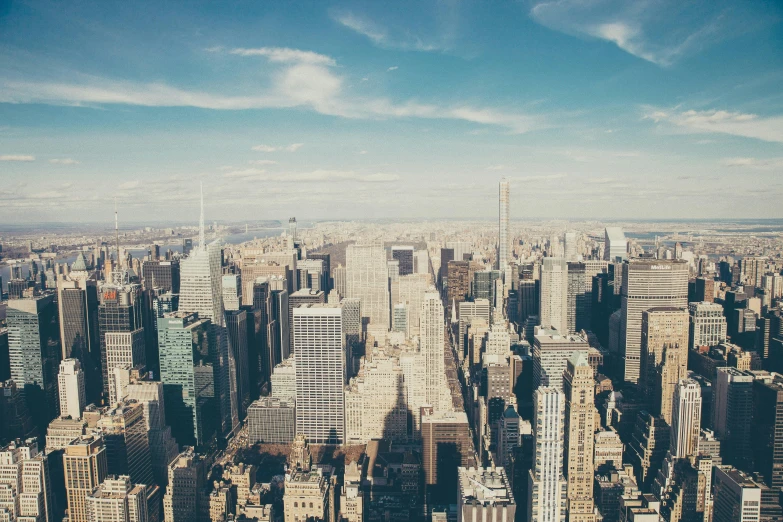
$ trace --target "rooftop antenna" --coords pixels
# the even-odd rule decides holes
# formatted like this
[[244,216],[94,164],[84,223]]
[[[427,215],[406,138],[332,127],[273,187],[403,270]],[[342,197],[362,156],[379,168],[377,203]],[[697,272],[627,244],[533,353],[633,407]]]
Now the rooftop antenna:
[[203,187],[203,181],[200,184],[200,194],[201,198],[200,203],[200,211],[199,234],[199,250],[205,250],[205,238],[204,215],[204,210]]

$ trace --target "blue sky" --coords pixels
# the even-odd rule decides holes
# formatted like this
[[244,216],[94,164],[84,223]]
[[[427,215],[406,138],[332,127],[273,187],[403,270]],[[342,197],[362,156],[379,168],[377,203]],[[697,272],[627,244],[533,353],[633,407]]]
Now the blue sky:
[[111,220],[114,196],[120,199],[121,210],[137,220],[197,219],[198,181],[204,181],[208,219],[360,218],[365,217],[494,217],[497,212],[497,182],[503,175],[512,181],[512,218],[634,218],[783,217],[783,7],[776,1],[577,0],[388,2],[206,2],[0,1],[0,221]]

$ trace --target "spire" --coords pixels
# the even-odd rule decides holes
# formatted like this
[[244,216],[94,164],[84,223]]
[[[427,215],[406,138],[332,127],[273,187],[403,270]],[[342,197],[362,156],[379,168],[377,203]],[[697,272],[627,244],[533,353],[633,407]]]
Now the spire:
[[203,182],[201,182],[200,187],[200,194],[201,198],[200,203],[200,211],[199,234],[199,250],[203,251],[206,247],[205,238],[204,215],[204,210],[203,187]]

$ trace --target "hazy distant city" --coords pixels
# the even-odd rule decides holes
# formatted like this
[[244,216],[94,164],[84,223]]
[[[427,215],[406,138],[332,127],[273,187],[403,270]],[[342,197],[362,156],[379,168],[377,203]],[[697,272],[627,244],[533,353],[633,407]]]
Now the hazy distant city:
[[460,0],[208,2],[0,0],[0,522],[783,522],[783,5],[778,1]]

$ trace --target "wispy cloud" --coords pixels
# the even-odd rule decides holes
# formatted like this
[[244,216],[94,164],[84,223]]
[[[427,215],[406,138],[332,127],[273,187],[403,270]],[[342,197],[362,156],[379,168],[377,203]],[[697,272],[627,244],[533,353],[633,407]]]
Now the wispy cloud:
[[353,171],[348,171],[324,169],[318,169],[310,172],[288,173],[267,173],[267,171],[262,169],[245,169],[225,173],[224,177],[228,179],[237,180],[255,180],[269,182],[287,182],[300,181],[323,182],[332,182],[341,181],[346,182],[381,183],[397,181],[400,179],[399,175],[386,173],[372,173],[366,174]]
[[261,159],[263,160],[253,160],[249,161],[249,164],[256,165],[273,165],[278,163],[277,161],[265,159]]
[[267,58],[270,62],[281,63],[304,63],[320,65],[327,65],[331,66],[336,65],[336,61],[332,57],[314,52],[288,48],[270,47],[263,47],[261,48],[236,48],[228,51],[230,54],[247,57],[260,56]]
[[388,68],[387,67],[387,72],[389,72],[397,70],[400,67],[396,66],[392,66]]
[[563,179],[569,176],[563,173],[554,173],[552,174],[547,174],[511,177],[507,178],[511,181],[520,182],[543,181],[551,181]]
[[720,161],[721,165],[729,167],[737,167],[754,169],[759,170],[770,170],[783,169],[783,158],[772,158],[762,159],[750,157],[736,157],[732,158],[725,158]]
[[537,0],[530,11],[530,16],[537,22],[551,29],[571,35],[600,39],[614,44],[627,53],[661,66],[670,66],[682,57],[723,39],[738,31],[743,31],[743,18],[738,12],[729,17],[717,3],[705,9],[690,9],[687,4],[673,0],[627,2],[623,0],[588,1],[582,0]]
[[26,162],[30,162],[35,160],[35,156],[29,155],[0,155],[0,161]]
[[693,110],[681,111],[677,109],[664,109],[645,106],[643,118],[659,123],[670,124],[680,132],[695,133],[719,133],[758,139],[763,141],[783,143],[783,115],[765,117],[754,114],[728,111],[724,110],[711,110],[697,111]]
[[282,146],[273,146],[264,144],[260,144],[252,147],[251,150],[259,152],[275,152],[280,151],[295,152],[301,148],[305,144],[301,143],[293,143],[293,144]]
[[495,171],[499,171],[508,169],[509,168],[505,165],[500,164],[496,165],[491,165],[486,167],[486,170]]
[[67,165],[76,165],[80,164],[80,162],[71,158],[56,158],[48,160],[50,161],[48,162],[52,164]]
[[441,51],[448,49],[448,44],[444,41],[438,41],[413,35],[407,30],[394,31],[377,23],[363,15],[348,11],[332,12],[332,19],[347,28],[367,38],[380,47],[406,50],[429,51]]

